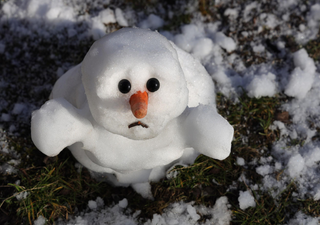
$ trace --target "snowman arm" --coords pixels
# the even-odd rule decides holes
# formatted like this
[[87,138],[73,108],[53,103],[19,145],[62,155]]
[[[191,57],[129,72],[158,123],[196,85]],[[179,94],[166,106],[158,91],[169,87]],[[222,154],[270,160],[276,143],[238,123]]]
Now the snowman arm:
[[207,106],[201,105],[194,108],[189,108],[189,113],[185,121],[184,128],[187,138],[187,145],[194,148],[194,149],[207,156],[217,159],[222,160],[229,156],[231,149],[231,143],[233,138],[234,130],[232,126],[223,117],[218,114],[213,106]]
[[31,128],[31,137],[33,141],[37,148],[45,154],[49,156],[54,156],[60,153],[64,148],[77,142],[83,142],[83,141],[93,129],[91,123],[86,119],[79,114],[79,110],[69,103],[66,99],[62,98],[56,98],[48,101],[38,110],[34,111],[32,115]]

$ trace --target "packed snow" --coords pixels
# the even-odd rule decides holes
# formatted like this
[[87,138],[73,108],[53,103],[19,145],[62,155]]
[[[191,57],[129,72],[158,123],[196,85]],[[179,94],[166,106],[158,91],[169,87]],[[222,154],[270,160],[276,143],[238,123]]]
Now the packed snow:
[[[173,203],[167,207],[162,215],[154,214],[152,219],[145,222],[142,222],[138,217],[141,212],[137,211],[133,213],[128,209],[126,209],[128,202],[125,198],[111,207],[104,207],[104,204],[99,204],[100,200],[92,201],[89,202],[89,207],[87,212],[83,212],[78,216],[73,217],[66,222],[62,220],[57,221],[57,225],[75,225],[104,224],[110,224],[133,225],[141,224],[148,225],[162,225],[199,224],[210,225],[208,224],[222,225],[226,225],[230,223],[231,219],[231,215],[230,206],[226,197],[219,197],[213,207],[194,206],[192,202],[188,203],[181,202]],[[202,217],[199,215],[206,216],[210,216],[210,218],[201,223],[196,222]],[[41,216],[36,223],[40,225],[40,221],[44,221]],[[90,205],[94,205],[95,207],[91,209]]]
[[313,218],[310,216],[305,215],[303,212],[300,211],[295,214],[294,218],[291,219],[288,223],[288,225],[317,225],[319,224],[319,220],[317,218]]
[[[272,1],[267,4],[262,1],[249,1],[240,6],[229,1],[216,0],[215,4],[225,6],[224,19],[219,18],[211,22],[199,15],[194,4],[188,3],[188,12],[194,14],[190,24],[182,25],[176,30],[166,31],[162,29],[174,15],[174,11],[162,6],[158,10],[149,12],[136,12],[130,8],[115,4],[111,6],[111,0],[93,0],[90,6],[75,0],[70,1],[60,0],[55,1],[45,0],[41,1],[33,0],[22,1],[8,0],[0,3],[1,10],[0,17],[1,29],[6,26],[6,32],[1,33],[0,48],[0,55],[12,63],[15,68],[28,68],[21,72],[4,71],[0,80],[0,90],[13,89],[14,98],[9,98],[10,93],[2,92],[0,100],[0,151],[10,156],[10,160],[1,163],[0,171],[4,174],[16,173],[19,162],[19,156],[14,149],[9,148],[7,142],[7,134],[19,136],[24,132],[22,124],[29,124],[30,113],[39,108],[49,96],[41,97],[42,93],[49,94],[53,87],[50,82],[53,73],[54,81],[75,65],[69,62],[63,62],[52,53],[52,68],[38,68],[37,62],[43,60],[42,56],[35,56],[33,52],[40,40],[47,39],[57,43],[66,42],[79,44],[86,40],[98,40],[113,30],[105,24],[117,24],[123,27],[137,27],[155,29],[177,46],[202,63],[215,83],[217,92],[237,102],[244,89],[251,98],[272,97],[282,93],[290,97],[281,107],[281,110],[289,112],[291,123],[276,120],[269,128],[280,131],[280,139],[274,142],[269,157],[245,160],[239,156],[236,161],[237,165],[245,167],[254,166],[257,173],[263,176],[261,184],[256,184],[243,174],[238,178],[247,184],[250,189],[269,192],[275,200],[292,180],[296,183],[296,197],[300,199],[312,198],[320,201],[319,171],[320,149],[316,128],[320,126],[320,87],[319,64],[310,57],[303,45],[316,38],[320,28],[320,4],[316,1],[300,1],[284,0]],[[198,224],[199,216],[206,215],[212,216],[203,224],[230,224],[232,214],[227,197],[220,197],[213,208],[195,205],[183,202],[174,203],[165,209],[162,215],[155,214],[146,224]],[[59,220],[57,224],[97,224],[101,223],[126,224],[139,224],[138,216],[140,212],[132,212],[128,206],[128,200],[124,199],[111,206],[105,206],[101,198],[89,201],[87,210],[79,213],[68,221]],[[298,210],[293,217],[288,220],[286,224],[319,224],[319,219],[306,215]],[[247,210],[256,205],[252,192],[241,190],[238,197],[240,209]],[[275,36],[280,37],[291,36],[303,47],[293,53],[289,51],[288,42],[281,38],[271,39]],[[12,74],[32,74],[36,71],[40,71],[35,79],[28,75],[28,81],[17,79]],[[249,47],[257,57],[244,59],[239,52],[246,50]],[[232,21],[254,24],[255,30],[238,27]],[[21,37],[21,45],[13,49],[11,42],[13,36]],[[273,63],[279,56],[286,62],[279,69]],[[193,107],[197,107],[197,96],[190,94],[189,99]],[[40,216],[33,223],[39,225],[45,224],[46,218]],[[251,43],[247,46],[241,45],[241,38],[251,39]],[[91,57],[99,55],[99,48],[90,50]],[[143,189],[145,194],[150,191],[143,183],[136,189]],[[264,58],[266,62],[249,64],[260,57]],[[19,55],[23,55],[26,61],[21,62],[16,59]],[[25,90],[18,83],[25,82],[29,89]],[[209,128],[204,126],[200,132],[207,133]],[[99,94],[103,96],[106,92],[101,86]],[[190,158],[195,157],[194,152],[188,152]],[[63,105],[62,100],[52,103]],[[262,40],[272,40],[270,45]],[[56,51],[63,51],[58,44]],[[282,174],[280,180],[275,174]],[[30,70],[26,65],[34,65]],[[300,144],[287,144],[296,141]],[[235,183],[230,189],[238,187]],[[23,42],[29,36],[28,43]],[[60,111],[67,117],[66,112]],[[299,17],[305,18],[299,21]]]
[[47,220],[42,216],[40,215],[34,222],[33,224],[36,225],[44,225],[45,224]]
[[40,151],[49,156],[55,156],[67,147],[81,164],[95,172],[114,174],[118,180],[112,184],[119,185],[126,185],[131,184],[136,191],[151,198],[147,181],[158,181],[165,176],[165,171],[177,162],[185,164],[191,164],[200,153],[216,159],[223,160],[230,154],[233,128],[225,119],[216,112],[215,103],[214,84],[201,64],[190,55],[179,48],[157,32],[138,28],[124,28],[110,34],[95,42],[89,50],[81,64],[71,69],[59,78],[52,91],[50,100],[45,103],[39,110],[33,112],[31,124],[31,138]]
[[23,191],[25,192],[22,192],[16,195],[16,199],[20,201],[20,200],[25,199],[27,198],[25,197],[27,197],[29,193],[27,191]]
[[236,161],[238,165],[243,166],[245,165],[245,160],[241,157],[237,157],[237,160]]
[[308,55],[305,49],[301,49],[301,50],[295,53],[293,57],[294,63],[296,67],[293,71],[290,76],[289,81],[285,89],[285,93],[289,96],[299,98],[297,99],[302,99],[306,97],[306,95],[310,90],[311,89],[314,82],[314,78],[316,69],[314,62]]
[[249,207],[255,207],[256,205],[256,203],[253,196],[251,195],[253,194],[248,191],[242,192],[244,191],[240,191],[239,198],[238,197],[239,204],[241,209],[244,210],[248,208]]

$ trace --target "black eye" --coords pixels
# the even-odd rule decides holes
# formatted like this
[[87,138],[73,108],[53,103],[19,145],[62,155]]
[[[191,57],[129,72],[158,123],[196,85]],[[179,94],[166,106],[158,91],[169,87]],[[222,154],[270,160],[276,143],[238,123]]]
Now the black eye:
[[123,79],[119,82],[118,87],[118,88],[120,92],[125,94],[129,92],[131,89],[131,85],[130,81],[126,80],[127,79]]
[[159,80],[155,78],[152,78],[148,80],[147,83],[147,88],[150,92],[154,92],[158,90],[160,88],[160,84]]

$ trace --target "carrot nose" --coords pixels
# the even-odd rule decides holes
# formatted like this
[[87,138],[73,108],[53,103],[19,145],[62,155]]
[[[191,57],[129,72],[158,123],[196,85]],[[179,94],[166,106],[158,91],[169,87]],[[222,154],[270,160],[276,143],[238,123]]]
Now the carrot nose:
[[143,93],[140,91],[137,92],[131,96],[129,102],[131,106],[131,110],[134,116],[139,119],[143,118],[147,115],[148,103],[148,96],[147,92],[143,92]]

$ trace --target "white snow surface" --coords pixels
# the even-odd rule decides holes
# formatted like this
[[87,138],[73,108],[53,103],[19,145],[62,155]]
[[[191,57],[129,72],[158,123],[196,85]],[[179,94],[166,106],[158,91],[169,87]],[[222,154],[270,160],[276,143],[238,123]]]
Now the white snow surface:
[[19,201],[23,199],[26,199],[29,194],[27,191],[23,191],[25,192],[22,192],[16,195],[16,199]]
[[[9,147],[7,133],[1,129],[0,130],[0,153],[5,154],[3,155],[8,155],[12,158],[9,161],[1,163],[0,166],[0,173],[5,174],[16,174],[18,171],[19,170],[15,167],[18,166],[20,163],[20,156],[15,150],[13,147]],[[22,192],[21,194],[25,193],[26,192]],[[21,196],[17,197],[18,198]]]
[[317,218],[313,218],[310,216],[304,214],[304,213],[300,211],[295,214],[294,218],[291,219],[288,223],[288,225],[318,225],[320,224],[318,219]]
[[[56,222],[59,225],[85,225],[104,224],[135,225],[139,224],[150,225],[178,225],[182,224],[187,225],[202,224],[207,225],[211,224],[220,225],[226,225],[230,223],[231,219],[231,213],[227,198],[223,196],[218,199],[213,207],[193,206],[193,202],[189,203],[179,202],[171,204],[165,209],[162,215],[154,214],[153,218],[143,223],[136,217],[140,214],[140,210],[133,213],[128,208],[127,211],[123,205],[123,200],[111,207],[105,207],[101,206],[92,210],[88,210],[88,212],[83,212],[67,221],[60,220]],[[196,222],[202,217],[199,215],[205,215],[211,217],[210,219],[206,219],[205,222],[200,223]],[[93,200],[90,204],[93,204]],[[42,225],[40,222],[38,225]]]
[[[46,29],[56,32],[66,28],[69,38],[75,35],[79,35],[78,31],[74,24],[81,23],[86,25],[90,35],[95,39],[98,39],[105,35],[106,30],[104,24],[114,23],[118,22],[122,26],[127,26],[131,24],[126,19],[122,10],[118,8],[114,9],[108,8],[102,10],[96,15],[87,14],[79,15],[78,11],[82,10],[80,5],[76,1],[70,2],[59,0],[54,1],[48,0],[39,1],[37,0],[27,0],[22,4],[17,1],[8,1],[4,3],[1,10],[3,14],[0,20],[5,21],[15,19],[23,19],[34,23],[34,26],[28,29],[21,27],[12,27],[21,33],[28,34],[34,30],[38,30],[39,26]],[[45,30],[43,34],[50,35]],[[79,39],[83,34],[81,33]]]
[[255,199],[254,198],[250,192],[248,191],[240,191],[239,198],[238,197],[239,204],[241,209],[244,210],[248,208],[249,207],[255,207],[256,205]]
[[245,160],[241,157],[237,157],[236,163],[240,166],[244,166],[245,164]]
[[119,207],[124,208],[126,208],[128,205],[128,201],[125,197],[123,200],[119,201]]
[[285,92],[288,96],[295,97],[299,99],[303,99],[310,90],[311,89],[314,82],[314,78],[316,69],[314,62],[308,55],[305,49],[300,50],[294,54],[294,56],[293,60],[296,67],[291,74]]
[[[255,165],[256,172],[264,176],[261,185],[254,184],[249,179],[242,177],[252,190],[270,191],[276,202],[279,193],[286,189],[286,185],[294,179],[297,189],[297,197],[303,199],[311,197],[315,200],[320,200],[319,170],[318,165],[320,161],[320,141],[312,141],[317,134],[315,127],[320,127],[320,84],[319,65],[307,53],[303,48],[292,54],[287,50],[284,40],[277,40],[275,46],[279,52],[278,56],[287,59],[287,65],[281,68],[275,68],[270,61],[269,48],[253,35],[259,34],[266,28],[278,28],[277,32],[283,35],[291,35],[302,45],[315,38],[318,33],[320,24],[320,4],[315,1],[305,4],[305,1],[283,0],[273,1],[277,4],[271,13],[260,13],[264,5],[258,1],[252,1],[245,4],[242,12],[239,6],[225,9],[224,15],[232,20],[255,21],[257,27],[256,31],[242,31],[242,37],[253,38],[250,46],[254,52],[266,58],[267,62],[262,64],[249,66],[240,57],[235,50],[243,48],[235,37],[224,32],[219,21],[214,23],[206,22],[196,15],[189,25],[183,25],[175,32],[161,32],[161,26],[165,25],[164,16],[154,12],[141,18],[135,16],[131,9],[112,7],[107,8],[99,7],[103,4],[108,5],[109,1],[92,1],[96,9],[86,13],[77,0],[71,1],[58,0],[54,1],[46,0],[41,1],[33,0],[20,1],[16,0],[1,1],[0,22],[9,24],[10,30],[16,34],[31,36],[35,34],[45,38],[56,36],[62,40],[64,34],[69,38],[76,37],[80,40],[91,38],[98,40],[111,30],[105,27],[104,23],[117,23],[123,26],[141,26],[148,28],[156,29],[182,49],[189,53],[204,65],[216,84],[216,91],[236,101],[243,88],[252,97],[274,96],[280,93],[284,93],[292,98],[282,105],[281,109],[289,113],[292,121],[290,125],[276,120],[270,129],[279,129],[281,133],[281,138],[273,144],[270,159],[253,159],[247,162],[239,158],[237,162],[240,166]],[[145,224],[181,224],[181,220],[188,224],[197,224],[198,215],[213,215],[205,224],[229,224],[231,220],[231,213],[229,209],[227,197],[220,197],[213,209],[182,202],[171,204],[162,215],[156,215]],[[82,212],[67,222],[60,220],[59,224],[97,224],[101,222],[115,224],[138,224],[137,218],[138,212],[132,212],[125,206],[127,202],[122,202],[106,208],[102,202],[96,199],[88,204],[88,211]],[[17,117],[28,118],[32,110],[38,108],[33,103],[18,101],[11,104],[1,99],[0,111],[11,105],[6,111],[1,111],[1,124],[12,123]],[[306,215],[298,211],[293,218],[289,220],[287,224],[319,224],[318,219]],[[240,208],[254,207],[254,200],[252,195],[247,191],[239,193]],[[20,158],[13,150],[8,148],[5,133],[1,130],[0,143],[2,152],[9,153],[14,160]],[[297,26],[290,23],[290,16],[293,12],[297,15],[306,14],[306,19]],[[0,40],[0,53],[10,57],[10,53],[6,53],[11,39]],[[61,75],[70,68],[70,64],[57,61],[59,65],[55,70],[56,74]],[[1,173],[15,173],[15,169],[9,161],[0,166]],[[40,225],[45,223],[45,218],[40,216],[33,224]],[[276,173],[284,171],[280,180],[276,179]],[[6,87],[7,83],[0,79],[0,88]],[[223,5],[231,1],[215,1]],[[288,144],[293,140],[300,143],[296,145]],[[92,51],[92,55],[97,54],[97,51]],[[12,130],[15,126],[11,124]]]
[[46,222],[46,218],[44,218],[44,217],[40,215],[34,222],[33,224],[36,225],[44,225]]

